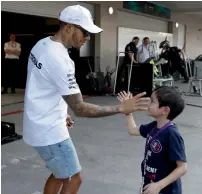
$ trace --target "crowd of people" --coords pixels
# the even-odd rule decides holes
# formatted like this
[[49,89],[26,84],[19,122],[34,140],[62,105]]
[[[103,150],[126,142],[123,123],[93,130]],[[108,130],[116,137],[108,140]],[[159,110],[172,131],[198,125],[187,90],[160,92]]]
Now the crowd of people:
[[[169,41],[165,40],[160,43],[159,48],[162,49],[160,54],[159,52],[159,59],[163,58],[167,60],[168,61],[166,65],[163,66],[167,66],[167,71],[166,69],[163,73],[164,75],[168,74],[173,75],[177,70],[184,78],[184,83],[188,83],[189,79],[189,78],[185,69],[185,63],[181,56],[182,52],[182,50],[174,46],[172,47],[170,46]],[[124,62],[121,68],[120,67],[120,72],[122,72],[124,68],[131,63],[131,59],[135,63],[146,63],[151,59],[155,57],[151,54],[153,54],[150,48],[150,41],[149,37],[144,37],[142,41],[142,44],[138,46],[139,42],[139,38],[138,37],[134,37],[130,43],[126,45],[125,49],[125,53]]]

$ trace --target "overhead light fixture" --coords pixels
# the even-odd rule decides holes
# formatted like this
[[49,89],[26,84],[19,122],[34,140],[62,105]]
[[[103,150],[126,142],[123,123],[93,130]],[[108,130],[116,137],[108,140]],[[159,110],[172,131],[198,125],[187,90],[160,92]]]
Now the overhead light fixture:
[[110,15],[114,14],[113,13],[113,7],[109,7],[109,9],[108,10]]
[[176,21],[176,27],[177,29],[179,25]]

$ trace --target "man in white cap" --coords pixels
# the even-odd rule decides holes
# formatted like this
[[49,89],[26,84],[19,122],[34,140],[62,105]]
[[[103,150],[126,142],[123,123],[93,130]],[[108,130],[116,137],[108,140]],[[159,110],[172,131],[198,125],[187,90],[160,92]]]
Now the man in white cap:
[[81,168],[76,151],[68,132],[66,125],[67,110],[69,106],[77,117],[90,117],[92,118],[108,116],[120,113],[127,114],[135,111],[147,109],[149,98],[141,98],[145,93],[140,94],[116,106],[98,106],[93,104],[85,103],[82,98],[79,87],[76,82],[75,75],[75,68],[74,63],[69,56],[67,49],[70,45],[79,49],[89,38],[91,33],[100,33],[102,29],[94,25],[90,11],[79,5],[74,5],[66,8],[62,11],[59,17],[60,23],[60,29],[54,36],[45,38],[36,43],[30,54],[28,64],[28,72],[25,96],[25,101],[23,127],[23,138],[26,143],[34,147],[44,161],[47,167],[52,173],[46,183],[44,190],[44,194],[57,194],[61,188],[60,194],[76,194],[81,184]]

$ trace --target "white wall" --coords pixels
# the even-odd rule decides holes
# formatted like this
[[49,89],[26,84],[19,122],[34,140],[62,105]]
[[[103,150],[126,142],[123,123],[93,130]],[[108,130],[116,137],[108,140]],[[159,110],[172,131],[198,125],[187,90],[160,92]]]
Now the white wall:
[[[161,48],[160,50],[159,47],[160,43],[166,39],[167,37],[167,39],[170,43],[172,46],[172,34],[163,32],[157,32],[145,30],[139,30],[132,28],[118,27],[118,52],[124,52],[125,46],[132,40],[131,36],[132,37],[136,36],[139,37],[141,41],[145,37],[149,37],[150,41],[156,41],[155,48],[155,50],[159,53],[161,52]],[[136,46],[139,46],[143,43],[140,41],[138,45]]]
[[167,32],[168,27],[167,22],[159,19],[155,19],[151,17],[148,17],[140,15],[130,12],[118,11],[118,21],[117,25],[122,27],[126,27],[131,28],[145,30],[149,31],[162,32]]
[[202,31],[199,31],[199,29],[202,29],[202,21],[196,17],[192,17],[181,13],[177,13],[173,12],[172,15],[172,20],[181,24],[187,25],[186,26],[186,48],[185,46],[186,52],[191,59],[195,59],[199,54],[202,54]]
[[47,1],[49,2],[43,1],[2,1],[1,4],[1,11],[7,11],[17,13],[22,13],[30,15],[46,16],[47,17],[58,18],[60,12],[66,7],[72,5],[79,4],[89,9],[93,17],[94,17],[94,6],[86,3],[75,1]]
[[[116,64],[116,54],[118,46],[118,27],[122,27],[138,29],[153,31],[160,32],[168,32],[168,21],[162,20],[133,13],[133,12],[124,11],[122,8],[122,2],[101,2],[100,8],[101,20],[99,23],[104,30],[101,34],[99,38],[100,42],[100,53],[97,52],[95,56],[100,55],[101,70],[105,71],[107,64],[114,68]],[[172,17],[171,20],[174,21],[174,26],[176,21],[179,23],[179,29],[173,27],[173,46],[178,46],[182,48],[184,44],[184,27],[186,23],[186,45],[185,49],[190,58],[194,58],[202,53],[202,33],[197,30],[202,27],[202,22],[196,18],[192,19],[188,16],[181,14],[172,13]],[[108,10],[109,6],[112,6],[114,9],[114,15],[109,15]]]
[[[100,58],[101,70],[105,72],[106,66],[109,65],[113,68],[115,67],[116,63],[116,58],[118,42],[118,27],[125,27],[137,29],[143,29],[153,31],[167,32],[168,28],[167,22],[162,20],[151,18],[153,17],[148,17],[139,15],[134,13],[128,12],[122,10],[122,2],[103,2],[100,6],[101,12],[101,23],[100,21],[101,27],[105,30],[101,33],[100,42]],[[114,14],[109,16],[108,11],[108,7],[111,6],[114,8]],[[132,36],[131,39],[133,38]]]
[[179,24],[178,29],[178,40],[177,44],[178,48],[182,49],[184,46],[186,34],[186,29],[184,24]]

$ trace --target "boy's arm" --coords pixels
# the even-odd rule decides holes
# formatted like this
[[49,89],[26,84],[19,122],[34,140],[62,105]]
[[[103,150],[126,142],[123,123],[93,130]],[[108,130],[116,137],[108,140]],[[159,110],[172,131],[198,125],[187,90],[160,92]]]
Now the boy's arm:
[[140,135],[140,130],[139,126],[137,126],[132,113],[130,114],[129,114],[125,117],[127,117],[128,133],[129,135],[134,136],[140,136],[141,134]]
[[187,163],[184,161],[176,161],[177,166],[175,170],[174,170],[166,177],[158,182],[159,186],[160,186],[161,190],[169,185],[181,177],[185,174],[186,174],[187,170]]
[[187,166],[186,159],[185,148],[183,139],[177,130],[171,130],[169,134],[169,157],[170,161],[176,161],[176,165],[177,165],[176,169],[174,170],[166,177],[159,182],[160,184],[163,188],[175,181],[182,176],[187,172]]
[[18,42],[17,47],[17,48],[14,52],[14,53],[16,56],[20,56],[21,52],[21,46]]
[[129,114],[126,116],[127,118],[128,131],[129,135],[134,136],[141,136],[145,138],[147,138],[147,136],[151,131],[155,126],[156,128],[156,121],[154,121],[148,124],[137,126],[132,113],[130,114]]
[[4,50],[6,54],[14,54],[14,52],[13,51],[8,49],[8,44],[6,42],[4,45]]

